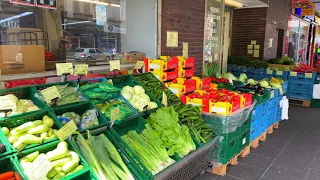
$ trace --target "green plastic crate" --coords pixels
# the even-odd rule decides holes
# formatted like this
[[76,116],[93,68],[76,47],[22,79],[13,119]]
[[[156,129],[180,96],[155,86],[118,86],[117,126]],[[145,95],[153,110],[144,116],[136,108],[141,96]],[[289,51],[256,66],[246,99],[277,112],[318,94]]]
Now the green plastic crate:
[[313,99],[311,102],[311,107],[316,107],[316,108],[320,107],[320,99]]
[[[67,84],[72,87],[76,88],[79,86],[74,82],[60,82],[56,83],[51,83],[47,84],[35,85],[36,90],[37,88],[37,93],[41,98],[41,95],[39,91],[40,91],[46,88],[53,86],[61,85],[65,85]],[[43,102],[49,109],[53,109],[59,107],[64,107],[68,108],[68,107],[73,105],[75,104],[82,103],[86,101],[88,101],[88,99],[84,96],[80,90],[77,91],[77,92],[80,97],[81,95],[82,101],[83,102],[79,102],[67,104],[55,107],[52,107],[49,105],[44,101]]]
[[18,160],[17,162],[17,157],[13,155],[12,156],[8,156],[0,158],[0,174],[7,172],[14,171],[12,172],[16,172],[20,175],[21,179],[23,179],[22,176],[23,178],[22,172],[23,172],[21,168],[20,167]]
[[95,108],[95,107],[92,103],[88,102],[83,102],[85,103],[81,103],[70,105],[66,108],[67,107],[58,107],[53,110],[57,123],[59,127],[60,128],[64,126],[58,118],[57,116],[59,116],[67,112],[74,112],[81,116],[88,110],[95,109],[97,112],[97,114],[96,114],[99,121],[99,125],[97,126],[92,127],[88,129],[85,129],[78,132],[82,132],[88,130],[94,129],[99,127],[104,126],[109,124],[109,121],[103,116],[99,110]]
[[[62,178],[64,180],[83,180],[84,178],[87,179],[98,179],[82,156],[82,155],[79,154],[80,159],[80,163],[78,163],[84,166],[84,168],[83,169],[69,176]],[[57,145],[57,144],[61,141],[57,140],[56,141],[29,149],[28,150],[24,150],[17,155],[18,159],[33,152],[38,151],[41,153],[46,153],[49,151],[56,149]],[[66,141],[68,144],[68,149],[76,152],[75,149],[76,149],[74,145],[68,141]],[[27,180],[29,179],[26,174],[22,173],[22,179]],[[18,165],[21,170],[23,170],[19,162]]]
[[[41,111],[39,112],[30,114],[23,116],[16,117],[11,120],[17,122],[16,124],[20,124],[20,122],[26,122],[38,120],[42,120],[43,116],[47,115],[48,116],[54,120],[54,124],[52,128],[58,130],[59,128],[58,123],[55,118],[55,115],[50,111]],[[57,140],[57,138],[54,138],[52,139],[44,141],[42,144],[37,144],[29,145],[24,148],[24,150],[39,146],[43,144],[44,144]],[[6,138],[4,139],[5,143],[9,143],[10,144],[9,140]],[[3,130],[0,130],[2,134],[5,134],[1,131]],[[16,127],[18,126],[13,126]]]
[[[120,155],[123,161],[134,177],[136,179],[145,179],[145,177],[135,163],[135,161],[131,159],[127,152],[128,149],[126,149],[122,150],[118,144],[117,140],[114,136],[115,133],[114,130],[108,127],[107,127],[96,130],[92,130],[91,132],[93,136],[104,134],[115,147]],[[87,138],[87,133],[82,133],[84,138]],[[77,150],[77,151],[80,155],[80,151]],[[134,153],[130,151],[130,155],[132,153]],[[73,141],[72,144],[74,143]]]
[[7,139],[5,135],[3,133],[1,129],[0,134],[0,143],[4,144],[6,149],[7,150],[3,153],[0,153],[0,158],[5,156],[10,155],[16,152],[16,151]]
[[235,140],[234,140],[227,144],[221,143],[217,143],[213,149],[212,148],[211,156],[211,160],[219,162],[223,164],[225,164],[229,162],[238,152],[239,154],[239,141]]
[[245,124],[242,124],[240,128],[241,128],[240,134],[241,133],[246,132],[250,130],[251,124],[251,116],[248,117],[250,118],[246,119],[248,120],[243,123]]
[[[111,78],[112,81],[115,87],[122,88],[128,85],[128,86],[133,87],[141,84],[137,83],[134,77],[130,75],[126,75],[124,76],[119,76]],[[163,106],[161,102],[157,100],[147,91],[146,92],[146,93],[150,98],[151,101],[156,103],[159,106],[157,107],[161,107]],[[156,109],[152,110],[150,110],[145,112],[146,114],[150,114],[150,113],[155,111]]]
[[33,95],[36,93],[36,89],[33,87],[16,87],[18,88],[4,89],[0,90],[0,96],[6,95],[9,94],[13,94],[19,99],[26,99],[31,100],[34,104],[38,106],[40,110],[34,111],[16,115],[10,116],[5,120],[4,118],[0,118],[0,126],[3,127],[10,127],[23,124],[24,122],[25,121],[20,121],[18,122],[14,119],[32,114],[42,112],[48,110],[45,104]]

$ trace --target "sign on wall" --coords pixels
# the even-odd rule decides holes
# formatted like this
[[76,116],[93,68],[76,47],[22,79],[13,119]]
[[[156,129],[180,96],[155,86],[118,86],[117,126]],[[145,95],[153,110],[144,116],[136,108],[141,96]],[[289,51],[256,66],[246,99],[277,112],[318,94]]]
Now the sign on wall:
[[313,16],[315,13],[315,4],[313,3],[309,3],[311,2],[303,4],[301,6],[302,11],[301,15],[304,16]]

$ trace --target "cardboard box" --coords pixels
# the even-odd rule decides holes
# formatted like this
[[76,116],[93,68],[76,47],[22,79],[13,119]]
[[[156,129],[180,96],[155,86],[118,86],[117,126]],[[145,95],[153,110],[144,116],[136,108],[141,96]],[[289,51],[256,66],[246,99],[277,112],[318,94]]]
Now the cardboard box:
[[146,55],[145,53],[133,51],[132,52],[122,53],[118,54],[120,60],[122,64],[126,64],[135,63],[138,61],[143,61]]
[[44,46],[40,45],[0,45],[0,65],[1,73],[4,74],[17,74],[22,73],[37,72],[41,72],[45,71],[45,53]]

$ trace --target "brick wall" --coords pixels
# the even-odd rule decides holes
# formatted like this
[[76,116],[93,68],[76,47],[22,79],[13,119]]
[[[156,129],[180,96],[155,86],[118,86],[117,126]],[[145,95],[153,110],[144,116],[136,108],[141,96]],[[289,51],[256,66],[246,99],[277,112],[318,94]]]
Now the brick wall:
[[[268,59],[277,57],[278,46],[278,33],[279,29],[283,29],[285,33],[288,25],[288,14],[290,11],[291,4],[291,0],[261,0],[270,6],[267,8],[254,8],[236,9],[234,10],[233,19],[231,51],[231,56],[244,56],[253,59],[253,55],[247,55],[247,46],[251,40],[257,40],[257,42],[260,46],[260,57],[256,59]],[[283,38],[283,42],[279,43],[279,45],[283,47],[282,50],[282,56],[284,51],[284,44],[285,38]],[[269,44],[270,39],[274,39],[273,40],[272,48]]]
[[247,8],[245,9],[234,9],[233,18],[232,30],[231,43],[231,56],[244,56],[254,60],[253,55],[248,55],[247,51],[247,47],[251,42],[251,40],[256,40],[258,45],[260,45],[260,52],[259,56],[263,58],[263,53],[265,38],[266,22],[267,12],[267,8]]
[[[204,37],[204,28],[205,6],[205,0],[189,1],[191,0],[162,0],[162,11],[161,44],[161,55],[176,56],[182,56],[182,47],[183,42],[189,42],[189,56],[194,56],[196,60],[196,65],[195,70],[197,75],[202,74],[203,51],[204,49],[203,45]],[[175,31],[179,32],[179,43],[177,48],[168,48],[166,45],[166,35],[167,31]]]
[[[269,6],[267,16],[267,22],[265,40],[264,59],[267,59],[276,58],[278,53],[276,52],[279,50],[278,45],[278,35],[283,36],[282,31],[278,29],[282,29],[285,33],[287,31],[288,23],[288,14],[290,13],[291,7],[291,0],[270,0],[269,2]],[[282,38],[282,42],[279,42],[279,46],[282,46],[282,55],[283,57],[284,53],[285,38]],[[269,47],[269,39],[273,39],[273,42],[272,47]],[[278,33],[280,32],[281,34]]]

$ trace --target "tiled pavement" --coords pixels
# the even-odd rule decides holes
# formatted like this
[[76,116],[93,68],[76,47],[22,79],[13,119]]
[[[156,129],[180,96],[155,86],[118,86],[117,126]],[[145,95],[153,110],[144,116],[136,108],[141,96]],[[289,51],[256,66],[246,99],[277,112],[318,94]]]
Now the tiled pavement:
[[267,135],[267,141],[259,143],[259,147],[255,149],[251,148],[251,153],[245,158],[239,158],[239,164],[235,166],[228,166],[226,176],[222,177],[207,173],[198,176],[193,180],[320,180],[320,109],[291,106],[289,110],[289,120],[280,122],[279,129],[275,129],[271,135]]

